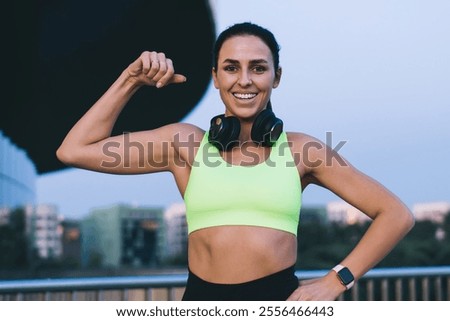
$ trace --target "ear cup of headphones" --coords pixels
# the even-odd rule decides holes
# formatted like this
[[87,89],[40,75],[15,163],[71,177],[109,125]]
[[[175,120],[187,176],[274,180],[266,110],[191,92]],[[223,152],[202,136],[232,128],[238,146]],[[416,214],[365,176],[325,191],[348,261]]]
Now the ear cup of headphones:
[[238,118],[231,116],[227,117],[226,118],[224,114],[213,117],[210,122],[210,126],[208,138],[209,142],[220,150],[228,150],[232,148],[238,141],[239,136],[240,132],[240,123]]
[[257,116],[252,126],[251,135],[252,140],[256,143],[262,144],[264,146],[271,146],[277,141],[283,130],[283,124],[282,120],[276,117],[271,108],[266,108]]

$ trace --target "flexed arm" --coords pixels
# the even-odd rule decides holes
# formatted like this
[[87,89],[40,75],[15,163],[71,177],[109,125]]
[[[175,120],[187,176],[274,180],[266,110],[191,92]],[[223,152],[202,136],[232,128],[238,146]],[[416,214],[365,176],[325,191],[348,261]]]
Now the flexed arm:
[[[97,171],[128,174],[154,171],[167,170],[167,166],[152,167],[152,160],[157,160],[160,165],[165,158],[170,157],[169,152],[162,148],[161,142],[173,139],[174,126],[165,126],[154,130],[129,134],[126,139],[137,144],[142,144],[142,148],[147,149],[150,141],[152,150],[131,150],[125,156],[126,151],[124,145],[125,139],[124,135],[111,137],[111,132],[120,113],[134,93],[142,86],[153,86],[160,88],[172,83],[182,83],[186,81],[186,76],[175,74],[172,61],[165,57],[164,53],[150,52],[142,52],[141,56],[128,66],[111,86],[74,126],[69,132],[57,152],[57,158],[68,165]],[[117,159],[111,159],[111,153],[104,152],[113,150],[109,148],[113,148]],[[148,161],[142,158],[148,157],[153,158]],[[105,166],[105,164],[113,164],[116,166]]]

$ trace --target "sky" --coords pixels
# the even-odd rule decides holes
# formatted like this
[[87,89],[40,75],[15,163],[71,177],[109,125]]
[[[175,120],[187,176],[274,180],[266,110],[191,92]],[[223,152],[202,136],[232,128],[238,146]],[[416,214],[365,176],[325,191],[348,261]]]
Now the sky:
[[[283,72],[280,86],[272,92],[272,104],[277,117],[283,119],[285,131],[304,132],[328,143],[333,148],[343,146],[338,150],[350,163],[388,188],[410,207],[417,203],[441,201],[450,202],[450,143],[450,40],[450,0],[400,0],[336,1],[332,0],[314,1],[282,0],[211,0],[218,32],[237,22],[249,21],[262,25],[273,32],[281,46],[280,61]],[[139,206],[168,206],[182,200],[170,173],[124,176],[96,173],[75,168],[39,176],[37,184],[37,202],[55,204],[66,218],[83,218],[92,208],[124,203]],[[207,129],[211,118],[225,110],[212,83],[197,107],[183,120]],[[314,186],[308,186],[303,195],[303,206],[324,205],[339,198],[327,190]]]

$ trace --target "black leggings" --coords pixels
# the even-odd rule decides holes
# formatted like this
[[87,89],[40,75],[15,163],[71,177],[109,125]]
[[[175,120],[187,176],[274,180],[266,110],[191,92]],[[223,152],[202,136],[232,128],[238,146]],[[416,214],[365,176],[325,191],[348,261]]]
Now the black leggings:
[[294,265],[286,269],[259,279],[243,283],[235,284],[223,284],[211,283],[203,280],[194,274],[189,270],[188,278],[185,292],[182,299],[184,301],[285,301],[298,286],[299,282],[295,274]]

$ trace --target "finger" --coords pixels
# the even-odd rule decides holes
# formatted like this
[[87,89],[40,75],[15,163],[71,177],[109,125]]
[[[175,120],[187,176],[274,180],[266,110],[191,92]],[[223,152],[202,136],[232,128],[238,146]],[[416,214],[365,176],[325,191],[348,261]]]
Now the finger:
[[141,63],[142,69],[142,73],[147,74],[150,69],[150,52],[146,51],[142,53],[140,59],[139,59]]
[[290,295],[286,301],[297,301],[299,300],[299,296],[296,294],[294,293]]
[[154,76],[158,73],[159,69],[159,62],[157,54],[154,50],[153,52],[150,53],[150,68],[148,72],[146,74],[147,78],[153,79]]
[[141,57],[139,57],[128,66],[127,70],[130,76],[136,76],[140,74],[141,74],[142,66],[142,61]]
[[302,280],[300,281],[300,285],[307,285],[315,282],[319,279],[315,278],[313,279],[308,279]]
[[157,85],[158,89],[159,88],[168,84],[175,83],[182,83],[187,81],[187,79],[184,75],[178,74],[174,74],[174,71],[173,62],[170,58],[166,60],[167,66],[167,71],[165,75],[160,79]]
[[165,60],[166,66],[166,71],[164,75],[160,78],[156,86],[159,88],[160,88],[172,82],[171,81],[171,80],[174,75],[174,72],[173,63],[171,59],[167,59]]
[[288,297],[286,301],[297,301],[299,297],[298,291],[299,293],[299,289],[298,287],[295,291],[294,289],[294,293],[293,291],[292,294]]
[[[165,76],[168,70],[167,58],[166,58],[164,53],[159,53],[158,56],[159,65],[159,69],[157,73],[153,78],[154,81],[157,82],[164,76]],[[169,75],[172,76],[173,74],[173,67],[172,69],[172,73]]]

